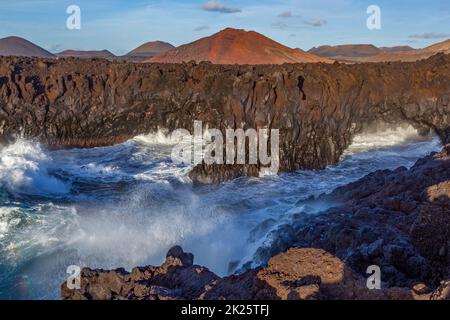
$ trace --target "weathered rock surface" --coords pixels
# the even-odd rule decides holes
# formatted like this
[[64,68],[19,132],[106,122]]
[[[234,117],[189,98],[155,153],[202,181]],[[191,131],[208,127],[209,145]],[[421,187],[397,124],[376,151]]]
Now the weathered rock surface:
[[448,145],[440,152],[419,160],[410,170],[402,168],[392,171],[388,170],[375,172],[354,183],[339,188],[330,194],[308,201],[313,206],[315,202],[322,203],[327,202],[340,204],[319,215],[298,214],[289,225],[282,226],[270,236],[274,239],[285,239],[281,241],[274,241],[271,245],[260,248],[257,255],[260,263],[264,263],[272,256],[293,246],[320,248],[340,258],[351,268],[360,274],[365,274],[367,266],[376,265],[381,267],[383,280],[391,286],[412,286],[418,283],[424,283],[430,286],[437,286],[441,281],[450,278],[450,146]]
[[[295,218],[290,225],[286,225],[273,232],[272,238],[281,240],[259,250],[259,263],[267,262],[265,267],[222,278],[215,275],[205,268],[193,265],[193,256],[176,247],[170,249],[165,263],[160,267],[134,268],[130,274],[122,270],[110,271],[83,269],[81,290],[68,290],[66,284],[62,284],[62,298],[67,299],[298,299],[400,299],[437,300],[450,299],[450,144],[440,152],[421,159],[409,170],[405,168],[375,172],[356,182],[340,188],[329,194],[310,201],[334,201],[342,204],[321,214],[310,216],[302,214]],[[382,290],[368,290],[366,268],[372,265],[381,267]]]
[[194,299],[204,292],[206,286],[219,278],[207,269],[193,264],[193,255],[185,252],[179,247],[173,247],[168,253],[165,263],[159,267],[147,266],[149,267],[136,267],[129,273],[123,269],[119,269],[110,271],[100,270],[83,269],[81,275],[81,289],[77,290],[72,290],[68,288],[66,283],[63,284],[61,294],[64,299],[72,299],[76,300],[87,299],[101,300],[122,299],[148,299],[152,300],[157,299]]
[[[220,278],[204,268],[192,264],[192,255],[184,253],[179,246],[170,250],[166,262],[160,267],[150,267],[135,268],[129,273],[121,269],[111,271],[83,269],[81,276],[81,289],[68,289],[66,282],[62,284],[61,293],[63,299],[72,300],[119,300],[123,299],[150,300],[197,299],[206,300],[300,300],[335,299],[396,299],[400,300],[413,299],[421,300],[449,298],[448,282],[443,282],[442,286],[433,291],[421,285],[413,289],[393,287],[376,290],[368,289],[364,278],[354,272],[340,259],[320,249],[292,249],[271,259],[266,268],[248,271],[243,274]],[[188,261],[184,261],[186,256],[189,256]]]
[[[198,64],[156,64],[140,65],[99,60],[83,61],[72,59],[48,60],[28,58],[0,58],[0,141],[12,139],[19,134],[27,138],[35,138],[51,147],[92,147],[120,143],[137,135],[165,128],[169,130],[184,128],[193,131],[193,120],[200,120],[210,128],[216,128],[224,132],[226,128],[280,129],[280,170],[319,169],[337,162],[355,134],[361,131],[366,124],[379,120],[390,123],[409,122],[419,128],[433,128],[445,142],[450,142],[450,56],[440,54],[426,60],[413,63],[390,63],[347,65],[341,64],[296,64],[249,66]],[[257,175],[260,166],[216,166],[198,165],[190,175],[194,181],[217,182],[244,174]]]

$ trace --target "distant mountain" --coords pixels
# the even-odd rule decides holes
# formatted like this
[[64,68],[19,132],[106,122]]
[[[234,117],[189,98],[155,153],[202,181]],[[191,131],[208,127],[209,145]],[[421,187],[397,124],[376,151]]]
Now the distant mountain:
[[397,52],[401,51],[402,52],[407,51],[411,51],[415,50],[415,49],[409,46],[396,46],[394,47],[380,47],[380,49],[384,52],[388,52],[392,53],[393,52]]
[[94,51],[90,51],[70,50],[66,50],[64,51],[56,54],[57,57],[62,57],[60,58],[68,57],[83,58],[88,59],[95,58],[114,59],[116,56],[109,51],[108,50]]
[[135,62],[141,62],[163,53],[176,47],[169,43],[161,41],[156,41],[152,42],[148,42],[138,47],[122,57],[127,60]]
[[188,44],[178,47],[145,61],[146,62],[178,63],[190,61],[209,61],[215,64],[277,64],[290,63],[313,62],[326,62],[331,63],[332,61],[303,51],[287,47],[256,32],[228,28],[211,36],[203,38]]
[[429,52],[436,53],[442,52],[447,54],[450,53],[450,39],[447,40],[433,45],[432,45],[422,50]]
[[400,61],[410,61],[410,62],[428,58],[436,54],[441,52],[446,54],[450,54],[450,39],[445,41],[438,43],[422,49],[411,50],[407,51],[400,51],[388,53],[383,53],[379,55],[366,59],[363,61],[372,62]]
[[373,45],[369,44],[351,44],[347,45],[341,45],[331,46],[327,45],[313,48],[308,51],[308,52],[319,56],[342,61],[361,61],[370,60],[370,57],[374,57],[386,53],[391,53],[413,51],[414,49],[408,46],[384,47],[377,47]]
[[56,58],[53,54],[40,47],[25,39],[18,37],[13,36],[0,39],[0,56],[22,56],[31,57],[52,58]]
[[363,57],[374,56],[381,53],[382,50],[373,45],[367,44],[357,44],[353,45],[343,45],[331,46],[327,45],[313,48],[308,51],[310,53],[323,57],[331,58],[340,57]]

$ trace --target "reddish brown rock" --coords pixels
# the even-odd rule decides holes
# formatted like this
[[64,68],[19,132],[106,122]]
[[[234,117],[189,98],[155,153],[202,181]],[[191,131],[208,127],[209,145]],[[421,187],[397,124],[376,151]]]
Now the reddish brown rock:
[[193,265],[193,255],[189,253],[184,253],[180,247],[173,247],[168,253],[165,263],[159,267],[148,266],[146,267],[136,267],[129,273],[122,269],[112,270],[114,271],[96,270],[84,268],[81,273],[81,289],[70,290],[64,282],[61,287],[61,295],[63,299],[76,300],[118,300],[123,299],[144,300],[191,299],[198,297],[206,289],[204,288],[218,278],[217,276],[204,267]]
[[[62,285],[62,296],[66,299],[225,299],[229,300],[290,299],[396,299],[437,300],[450,299],[450,200],[448,184],[450,180],[450,144],[441,151],[421,159],[409,170],[405,168],[375,172],[357,181],[318,198],[319,202],[333,202],[337,206],[320,214],[295,216],[290,224],[281,226],[269,236],[276,240],[269,246],[258,249],[255,262],[267,266],[222,278],[215,275],[205,268],[193,264],[194,255],[184,252],[179,246],[169,250],[165,263],[159,267],[134,268],[130,274],[121,269],[110,271],[83,269],[81,290],[68,290],[65,284]],[[366,268],[373,265],[380,267],[382,284],[380,290],[368,290]],[[317,200],[308,199],[309,204]]]
[[215,64],[247,64],[251,65],[316,62],[332,63],[332,60],[320,57],[310,53],[305,52],[299,49],[292,49],[281,44],[254,31],[247,31],[239,29],[227,28],[211,36],[200,39],[188,44],[183,45],[156,56],[146,61],[153,63],[179,63],[193,61],[199,62],[204,61],[208,61]]
[[[155,267],[135,268],[130,274],[122,270],[109,271],[82,269],[82,288],[78,290],[69,290],[64,283],[61,292],[63,299],[78,300],[90,299],[97,300],[143,299],[148,300],[184,299],[233,300],[288,300],[344,299],[348,300],[367,299],[390,299],[401,300],[412,299],[423,300],[432,298],[441,299],[448,297],[448,290],[446,282],[434,292],[427,290],[420,292],[417,285],[414,289],[392,287],[372,290],[367,288],[366,279],[356,274],[340,259],[320,249],[304,249],[294,248],[269,260],[268,267],[257,270],[250,270],[242,274],[226,277],[221,279],[201,267],[176,263],[172,265],[170,261],[183,261],[176,257],[167,260],[163,266]],[[179,247],[176,251],[185,255]]]
[[[193,120],[200,120],[210,128],[216,128],[224,132],[227,128],[280,129],[280,171],[300,169],[321,169],[338,161],[343,152],[350,144],[353,136],[370,123],[377,121],[392,123],[408,122],[419,128],[433,128],[446,143],[450,140],[449,118],[450,110],[450,56],[438,55],[427,60],[414,63],[362,64],[358,65],[297,64],[248,66],[212,65],[207,63],[195,64],[140,64],[116,63],[100,60],[90,62],[78,59],[46,60],[19,58],[0,58],[0,140],[7,140],[19,135],[29,138],[35,138],[51,147],[92,147],[120,143],[137,135],[166,128],[170,131],[181,128],[193,131]],[[214,166],[198,165],[190,175],[194,182],[212,181],[217,182],[243,175],[256,175],[260,166]]]
[[311,206],[315,203],[333,203],[334,207],[320,214],[312,215],[302,214],[294,217],[292,222],[272,232],[271,238],[284,239],[258,249],[256,263],[264,263],[273,256],[293,246],[321,248],[340,258],[357,273],[364,275],[368,266],[377,264],[381,268],[383,279],[389,286],[412,287],[419,283],[435,288],[441,280],[450,278],[450,191],[448,187],[450,180],[450,146],[446,146],[442,151],[421,159],[409,170],[403,167],[393,171],[389,170],[375,172],[351,184],[338,188],[329,195],[323,195],[317,199],[307,201]]

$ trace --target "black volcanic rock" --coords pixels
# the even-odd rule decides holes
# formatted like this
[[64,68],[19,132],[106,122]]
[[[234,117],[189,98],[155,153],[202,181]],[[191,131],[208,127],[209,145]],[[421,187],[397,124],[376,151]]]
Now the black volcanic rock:
[[438,286],[441,280],[450,279],[450,144],[443,151],[421,159],[409,170],[401,167],[394,171],[388,170],[374,172],[351,184],[338,188],[328,195],[324,195],[314,200],[308,200],[309,204],[316,203],[335,203],[334,207],[319,215],[299,215],[294,217],[292,222],[273,232],[272,237],[276,239],[285,237],[287,226],[292,229],[287,240],[282,242],[276,241],[270,245],[259,249],[257,255],[260,263],[267,261],[270,257],[291,247],[311,247],[324,249],[342,259],[351,268],[362,275],[366,273],[366,268],[371,265],[377,265],[381,267],[383,280],[391,286],[412,286],[418,283],[425,283],[431,286]]
[[[319,197],[316,202],[332,201],[339,204],[335,207],[317,215],[299,215],[289,224],[275,231],[272,238],[284,238],[283,242],[274,241],[271,247],[261,247],[258,252],[264,267],[248,270],[243,273],[220,278],[208,270],[193,264],[193,255],[185,252],[178,246],[169,250],[166,260],[160,267],[145,267],[135,268],[129,273],[121,269],[111,271],[83,269],[81,277],[81,289],[69,290],[64,282],[61,288],[62,298],[71,300],[90,299],[224,299],[228,300],[327,299],[394,299],[443,300],[450,298],[450,144],[439,153],[435,153],[420,160],[409,170],[402,168],[375,172],[353,183],[336,189],[330,194]],[[369,290],[366,285],[367,267],[373,265],[380,266],[382,286],[380,290]],[[292,230],[286,236],[286,226]]]
[[[0,58],[0,140],[9,140],[20,134],[27,138],[35,138],[53,148],[103,146],[122,142],[137,135],[166,128],[170,131],[181,128],[193,131],[193,122],[198,119],[210,128],[216,128],[224,132],[228,128],[280,129],[280,171],[301,169],[322,169],[337,162],[344,151],[351,143],[352,137],[373,122],[401,123],[408,122],[420,129],[431,128],[440,136],[443,142],[450,143],[450,56],[439,54],[429,59],[412,63],[391,63],[346,65],[342,64],[295,64],[250,66],[199,64],[138,64],[109,62],[104,60],[90,61],[71,59],[60,61],[23,58]],[[194,182],[217,182],[243,175],[258,175],[261,166],[227,165],[202,165],[196,167],[190,175]]]
[[[205,268],[197,265],[193,265],[193,255],[190,253],[184,253],[180,247],[174,247],[168,252],[166,262],[159,267],[148,266],[144,267],[136,267],[130,272],[120,269],[109,271],[84,268],[81,273],[81,289],[75,290],[70,290],[65,282],[61,287],[61,292],[63,299],[78,300],[110,300],[119,299],[142,300],[156,300],[193,299],[201,295],[207,286],[219,278],[219,277]],[[179,263],[188,257],[189,263]]]

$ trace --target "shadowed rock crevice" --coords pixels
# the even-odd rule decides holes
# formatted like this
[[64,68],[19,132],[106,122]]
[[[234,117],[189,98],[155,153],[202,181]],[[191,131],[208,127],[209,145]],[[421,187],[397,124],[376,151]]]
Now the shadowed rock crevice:
[[[363,129],[365,125],[378,121],[393,123],[412,123],[419,128],[429,128],[437,132],[444,142],[450,142],[450,56],[439,54],[429,59],[413,63],[347,64],[296,64],[251,66],[213,65],[209,63],[161,64],[141,65],[109,62],[105,60],[80,61],[75,59],[47,60],[24,58],[0,58],[0,105],[1,140],[13,139],[17,135],[37,139],[51,147],[89,147],[109,145],[122,142],[139,134],[149,133],[164,128],[170,131],[181,128],[193,131],[193,120],[202,121],[206,127],[220,129],[223,133],[227,128],[280,129],[280,170],[285,171],[300,169],[321,169],[336,162],[351,143],[352,137]],[[194,182],[209,181],[218,182],[241,175],[256,175],[260,166],[214,166],[198,165],[190,175]]]

